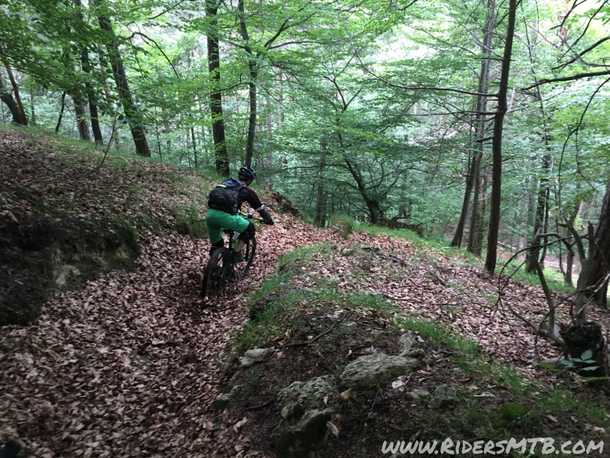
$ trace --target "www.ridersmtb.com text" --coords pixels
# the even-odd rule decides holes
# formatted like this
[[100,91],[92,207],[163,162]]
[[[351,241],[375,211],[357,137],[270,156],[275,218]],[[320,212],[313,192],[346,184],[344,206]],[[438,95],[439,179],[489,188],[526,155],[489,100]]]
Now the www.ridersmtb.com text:
[[498,441],[455,441],[449,438],[441,442],[435,441],[416,441],[408,442],[402,441],[390,442],[384,441],[381,450],[383,454],[432,454],[463,455],[467,454],[478,455],[499,455],[517,451],[524,453],[558,454],[558,453],[579,455],[586,453],[588,457],[591,452],[603,453],[604,447],[604,441],[596,443],[590,440],[587,444],[583,440],[558,442],[551,438],[523,438],[518,440],[514,438]]

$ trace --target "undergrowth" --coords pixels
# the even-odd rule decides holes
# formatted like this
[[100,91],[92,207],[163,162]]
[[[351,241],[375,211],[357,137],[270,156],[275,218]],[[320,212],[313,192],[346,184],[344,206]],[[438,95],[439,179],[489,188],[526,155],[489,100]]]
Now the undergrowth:
[[[452,247],[438,241],[427,239],[408,229],[393,229],[360,222],[348,216],[342,215],[335,215],[330,220],[330,225],[345,227],[345,232],[348,236],[351,231],[362,231],[372,235],[382,234],[391,237],[397,237],[409,242],[422,255],[434,257],[439,256],[447,257],[459,265],[466,265],[483,269],[485,252],[480,259],[464,248]],[[533,273],[526,273],[525,268],[520,261],[515,260],[508,264],[505,259],[498,259],[497,263],[496,272],[512,276],[513,280],[536,286],[541,285],[538,276]],[[570,293],[574,291],[573,287],[565,284],[561,272],[546,267],[543,271],[550,290]]]
[[[551,386],[524,376],[519,368],[496,360],[475,341],[461,336],[448,327],[434,322],[403,315],[404,311],[386,301],[381,295],[349,292],[339,288],[337,282],[316,274],[321,265],[320,261],[331,251],[327,244],[293,250],[280,260],[277,274],[266,280],[250,299],[250,320],[240,333],[233,336],[233,349],[240,354],[249,348],[273,346],[298,329],[298,318],[304,315],[315,316],[337,317],[346,311],[353,311],[355,316],[375,316],[392,325],[385,329],[386,335],[397,337],[407,331],[415,331],[425,342],[425,364],[431,365],[426,370],[454,381],[461,403],[448,413],[412,406],[410,415],[417,416],[420,429],[428,435],[441,433],[470,438],[476,428],[489,439],[500,440],[519,435],[526,437],[528,430],[548,432],[553,419],[567,419],[571,424],[566,428],[559,428],[556,435],[568,434],[584,424],[608,427],[610,420],[602,405],[569,387]],[[311,345],[332,345],[333,339],[355,338],[358,319],[347,326],[341,323],[333,331],[334,337],[329,336]],[[363,262],[367,261],[365,254],[356,250],[348,256],[363,256]],[[413,419],[406,415],[403,425],[411,425]],[[374,399],[389,397],[380,390]],[[434,359],[437,354],[444,355],[440,362]],[[306,288],[301,281],[303,276],[307,277]],[[396,417],[394,423],[402,424]],[[330,329],[327,324],[323,329]]]

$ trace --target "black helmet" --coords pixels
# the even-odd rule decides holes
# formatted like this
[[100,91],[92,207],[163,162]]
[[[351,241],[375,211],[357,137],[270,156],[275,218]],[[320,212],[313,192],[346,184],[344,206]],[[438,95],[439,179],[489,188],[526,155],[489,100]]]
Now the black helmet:
[[245,181],[250,180],[254,180],[252,179],[256,178],[256,173],[252,168],[248,167],[243,167],[239,170],[238,174],[238,178]]

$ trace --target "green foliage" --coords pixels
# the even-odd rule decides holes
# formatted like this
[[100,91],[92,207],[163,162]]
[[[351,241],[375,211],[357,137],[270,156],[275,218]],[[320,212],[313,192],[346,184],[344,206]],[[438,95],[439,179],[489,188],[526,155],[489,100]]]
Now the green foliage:
[[[560,360],[561,364],[570,369],[578,367],[582,370],[588,371],[597,369],[599,366],[595,365],[596,361],[592,359],[593,354],[592,350],[586,350],[579,359],[578,357],[567,359],[564,358]],[[586,364],[587,366],[583,367],[581,366]]]
[[[134,152],[131,124],[144,125],[153,160],[193,170],[215,171],[216,163],[209,95],[217,88],[222,91],[225,137],[232,172],[243,164],[252,99],[249,82],[257,88],[254,166],[258,169],[261,186],[273,182],[274,189],[288,196],[309,217],[322,215],[325,222],[340,213],[345,236],[362,222],[397,216],[439,245],[403,233],[421,246],[459,255],[443,246],[452,236],[461,211],[465,184],[477,146],[473,110],[483,52],[480,46],[490,10],[485,2],[401,2],[389,6],[370,0],[361,3],[290,0],[281,4],[244,1],[244,16],[234,4],[224,4],[213,18],[205,11],[205,1],[194,1],[183,11],[167,0],[139,2],[136,9],[128,2],[56,2],[7,0],[0,12],[0,37],[3,58],[15,71],[25,110],[43,130],[55,129],[64,92],[66,103],[60,134],[76,138],[75,100],[97,105],[105,146],[113,132],[114,140],[107,161],[113,166],[130,166],[120,159]],[[538,191],[546,179],[551,184],[548,228],[558,227],[581,202],[588,203],[575,218],[576,229],[583,231],[586,220],[595,222],[610,175],[610,148],[604,80],[603,75],[513,92],[505,124],[500,241],[512,250],[532,238]],[[545,0],[534,5],[524,4],[519,8],[510,86],[524,88],[547,78],[588,72],[587,64],[601,65],[610,48],[604,22],[609,8],[574,10],[566,17],[566,26],[585,32],[577,40],[571,35],[566,38],[575,51],[587,52],[581,60],[573,60],[558,50],[565,46],[555,32],[558,14],[565,14],[555,2]],[[120,49],[138,115],[123,113],[126,99],[117,91],[112,68],[113,40]],[[219,83],[209,74],[206,37],[212,32],[219,37],[221,55]],[[506,28],[506,4],[497,4],[492,55],[501,51]],[[498,60],[491,60],[491,92],[497,86]],[[247,40],[234,28],[242,18],[250,36]],[[489,142],[483,142],[484,171],[488,168]],[[100,28],[100,16],[112,24],[112,32]],[[3,73],[2,93],[14,92]],[[557,257],[558,247],[548,249]]]
[[[514,280],[537,286],[540,286],[540,279],[536,273],[528,273],[526,272],[522,261],[513,260],[510,264],[505,264],[504,260],[498,259],[498,264],[496,270],[499,273],[510,275]],[[571,293],[574,291],[574,287],[565,284],[563,277],[560,272],[553,269],[544,268],[543,271],[547,284],[552,291],[557,291]]]
[[527,414],[528,410],[522,404],[516,403],[507,403],[500,408],[497,412],[498,417],[507,422],[512,422]]

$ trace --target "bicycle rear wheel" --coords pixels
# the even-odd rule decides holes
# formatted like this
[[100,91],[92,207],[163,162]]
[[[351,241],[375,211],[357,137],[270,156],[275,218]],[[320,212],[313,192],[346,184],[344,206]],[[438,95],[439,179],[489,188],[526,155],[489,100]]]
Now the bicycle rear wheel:
[[226,282],[230,272],[228,272],[230,266],[229,263],[229,250],[225,248],[218,249],[212,254],[204,272],[201,288],[201,297],[204,298],[206,297],[210,298],[220,291]]
[[238,278],[239,277],[245,276],[249,269],[252,264],[254,256],[256,252],[256,240],[257,239],[253,238],[245,244],[243,251],[244,255],[244,261],[235,263],[235,267]]

